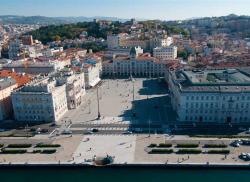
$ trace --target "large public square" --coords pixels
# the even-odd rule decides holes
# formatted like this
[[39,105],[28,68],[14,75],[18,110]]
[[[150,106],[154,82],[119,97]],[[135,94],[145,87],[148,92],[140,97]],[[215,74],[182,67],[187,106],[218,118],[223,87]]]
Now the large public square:
[[[99,94],[100,112],[101,117],[103,118],[107,117],[122,118],[129,121],[141,124],[144,124],[149,122],[154,123],[164,123],[172,119],[173,121],[173,115],[171,111],[171,106],[166,83],[161,79],[133,78],[133,80],[129,79],[103,79],[98,87]],[[70,120],[74,123],[82,123],[92,121],[97,119],[98,114],[97,91],[97,86],[87,91],[82,105],[78,109],[74,110],[70,110],[61,121]]]
[[[179,131],[198,131],[206,133],[206,131],[222,131],[225,135],[227,131],[232,133],[234,127],[224,124],[220,124],[202,125],[190,123],[185,124],[177,122],[175,114],[171,107],[170,99],[167,85],[163,79],[153,78],[134,78],[132,79],[126,78],[120,79],[103,79],[97,87],[88,90],[80,107],[75,110],[69,110],[61,120],[57,124],[56,128],[52,129],[46,134],[39,134],[32,137],[25,137],[13,138],[15,137],[0,138],[4,147],[10,144],[30,144],[31,146],[25,154],[14,155],[12,154],[5,154],[0,156],[0,163],[33,164],[85,164],[92,160],[95,156],[104,156],[109,155],[115,157],[114,163],[119,164],[181,164],[232,164],[247,165],[237,157],[243,152],[250,152],[249,146],[242,146],[236,149],[229,144],[238,138],[233,139],[229,137],[221,138],[214,136],[203,136],[198,137],[178,134]],[[171,150],[174,151],[170,154],[149,154],[149,144],[160,144],[168,143],[172,145]],[[34,153],[37,143],[54,144],[59,144],[60,146],[54,154],[44,154]],[[229,152],[229,155],[215,154],[208,154],[208,149],[202,147],[206,144],[223,144]],[[177,144],[198,144],[197,150],[201,150],[201,154],[179,154]],[[73,134],[64,135],[58,131],[63,131],[67,127]],[[98,117],[98,101],[97,97],[99,97],[99,107],[100,117]],[[92,132],[94,128],[98,132]],[[125,132],[132,131],[129,133]]]

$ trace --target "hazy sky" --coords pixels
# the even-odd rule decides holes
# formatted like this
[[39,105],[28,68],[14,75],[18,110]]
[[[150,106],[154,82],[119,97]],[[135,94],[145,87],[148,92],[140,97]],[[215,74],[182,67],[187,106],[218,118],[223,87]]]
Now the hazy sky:
[[55,16],[109,16],[123,18],[129,18],[133,17],[137,18],[156,19],[182,19],[195,17],[228,15],[232,13],[240,15],[250,15],[250,0],[0,0],[0,15],[24,15],[28,16],[32,15]]

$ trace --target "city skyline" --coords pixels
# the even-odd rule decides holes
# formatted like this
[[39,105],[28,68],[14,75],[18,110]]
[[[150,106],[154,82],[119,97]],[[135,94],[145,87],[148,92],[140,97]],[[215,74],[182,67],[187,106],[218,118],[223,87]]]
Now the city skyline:
[[246,0],[238,0],[236,4],[234,0],[221,0],[217,1],[213,0],[205,0],[201,1],[195,0],[166,0],[168,1],[160,0],[141,0],[135,1],[129,0],[125,1],[119,0],[107,0],[103,1],[97,0],[92,0],[90,3],[86,0],[74,0],[70,1],[64,0],[56,0],[52,1],[46,0],[37,0],[35,4],[33,0],[22,0],[22,2],[15,0],[8,1],[6,0],[1,0],[0,15],[11,15],[34,16],[38,15],[43,16],[55,17],[80,16],[84,16],[88,17],[99,16],[123,18],[134,18],[153,19],[170,20],[185,19],[198,17],[224,16],[229,14],[246,15],[250,15],[250,2]]

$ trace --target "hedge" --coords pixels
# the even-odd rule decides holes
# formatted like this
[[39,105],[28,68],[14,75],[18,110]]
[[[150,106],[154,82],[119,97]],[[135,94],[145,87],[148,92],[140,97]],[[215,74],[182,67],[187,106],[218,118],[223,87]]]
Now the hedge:
[[3,149],[1,153],[6,154],[23,154],[27,152],[27,150],[17,149],[19,150],[13,150]]
[[240,135],[188,135],[191,137],[206,138],[220,138],[218,139],[223,138],[247,138],[248,140],[249,136],[242,135],[238,136]]
[[41,153],[43,151],[41,150],[33,150],[32,153],[36,154],[37,153]]
[[202,147],[207,148],[225,148],[228,146],[224,144],[206,144]]
[[195,148],[199,147],[199,144],[177,144],[177,146],[175,147],[180,148]]
[[172,144],[167,143],[169,144],[161,143],[156,147],[161,148],[168,148],[172,147]]
[[44,150],[40,153],[43,154],[52,154],[56,152],[56,149],[51,149],[49,150]]
[[230,150],[210,150],[206,153],[211,154],[229,154],[230,152]]
[[2,148],[4,145],[5,144],[0,144],[0,148]]
[[60,144],[38,144],[34,147],[37,148],[57,148],[61,146]]
[[33,145],[31,144],[10,144],[6,147],[9,148],[29,148]]
[[158,147],[157,146],[157,144],[153,144],[153,143],[147,146],[150,148]]
[[202,151],[198,149],[181,149],[176,152],[178,154],[200,154]]
[[153,149],[148,153],[151,154],[168,154],[173,153],[173,149]]

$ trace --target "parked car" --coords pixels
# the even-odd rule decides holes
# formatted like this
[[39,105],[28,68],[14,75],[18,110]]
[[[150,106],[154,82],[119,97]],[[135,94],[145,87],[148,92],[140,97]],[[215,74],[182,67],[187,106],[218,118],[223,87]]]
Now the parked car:
[[121,134],[127,135],[129,134],[133,134],[133,132],[132,131],[126,131]]
[[240,144],[237,142],[235,141],[230,144],[230,145],[234,147],[240,147]]
[[100,131],[97,129],[94,129],[91,131],[95,133],[98,132]]
[[83,134],[87,134],[90,135],[94,133],[91,131],[87,131]]
[[242,145],[250,145],[250,140],[242,140]]
[[48,129],[41,129],[41,133],[47,133],[48,131]]
[[53,127],[58,126],[54,123],[50,124],[50,127]]
[[241,153],[239,156],[239,158],[245,161],[250,161],[250,154],[248,153]]
[[71,135],[72,133],[72,131],[68,130],[63,130],[62,133],[64,135]]

